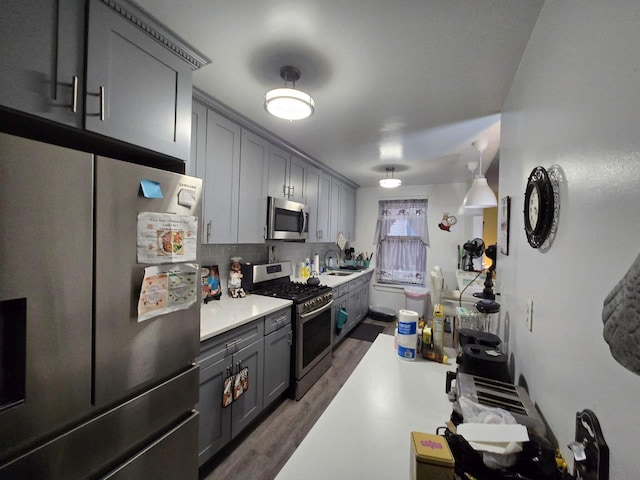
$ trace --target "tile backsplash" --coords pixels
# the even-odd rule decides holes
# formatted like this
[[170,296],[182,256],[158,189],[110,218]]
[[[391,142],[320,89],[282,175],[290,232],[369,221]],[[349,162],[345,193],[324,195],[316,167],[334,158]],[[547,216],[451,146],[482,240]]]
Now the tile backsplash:
[[226,288],[231,257],[241,257],[243,262],[248,262],[260,264],[269,262],[269,248],[273,248],[276,261],[302,262],[307,257],[311,258],[316,254],[320,255],[321,268],[323,265],[325,253],[331,250],[338,252],[338,246],[334,243],[315,243],[272,241],[263,244],[244,244],[240,245],[222,244],[208,244],[202,245],[202,265],[218,265],[220,277],[223,288]]

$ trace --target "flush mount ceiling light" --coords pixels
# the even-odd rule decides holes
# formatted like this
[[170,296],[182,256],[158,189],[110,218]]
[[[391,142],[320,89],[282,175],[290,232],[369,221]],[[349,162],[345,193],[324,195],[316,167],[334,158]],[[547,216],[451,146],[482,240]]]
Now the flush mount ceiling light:
[[[394,188],[398,187],[402,184],[401,179],[393,178],[393,173],[396,169],[393,167],[386,167],[386,178],[380,180],[379,185],[384,188]],[[391,173],[391,177],[389,176]]]
[[464,208],[488,208],[497,206],[497,199],[493,190],[489,187],[486,179],[482,173],[482,154],[488,145],[488,141],[476,141],[471,144],[480,152],[479,174],[474,180],[470,190],[468,192],[464,199],[463,204]]
[[[285,87],[270,90],[265,94],[264,107],[267,112],[276,117],[290,121],[304,119],[312,115],[315,109],[315,102],[311,96],[300,90],[295,89],[295,82],[300,79],[300,70],[295,67],[289,66],[285,66],[280,69],[280,76],[285,82]],[[287,82],[292,82],[292,88],[287,88]]]

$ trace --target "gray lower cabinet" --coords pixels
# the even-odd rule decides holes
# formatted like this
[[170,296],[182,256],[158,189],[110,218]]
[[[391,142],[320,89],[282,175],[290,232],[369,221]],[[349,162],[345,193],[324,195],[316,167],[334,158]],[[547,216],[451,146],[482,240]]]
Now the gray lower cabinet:
[[248,366],[249,374],[249,385],[248,390],[231,404],[231,438],[235,437],[255,419],[263,411],[263,383],[264,361],[264,342],[262,339],[258,341],[234,354],[232,358],[232,364],[236,373]]
[[[333,346],[337,345],[360,321],[364,319],[368,312],[369,296],[369,282],[371,278],[371,273],[366,273],[353,280],[334,288],[334,313]],[[341,330],[337,328],[340,310],[346,311],[348,318]]]
[[199,402],[196,407],[200,414],[199,437],[198,449],[200,466],[215,455],[231,438],[231,407],[222,408],[222,394],[224,381],[228,374],[228,369],[231,359],[224,358],[213,364],[200,369],[200,385]]
[[[201,353],[197,360],[200,367],[200,397],[196,409],[200,414],[199,445],[199,466],[207,461],[262,412],[263,404],[264,321],[259,320],[220,335],[201,343]],[[222,407],[222,397],[225,379],[245,367],[249,367],[249,386],[247,391],[229,406]]]
[[349,319],[347,318],[346,322],[339,329],[338,324],[342,310],[342,316],[346,311],[346,315],[349,316],[348,307],[348,301],[349,297],[348,293],[338,297],[334,297],[334,301],[333,305],[334,313],[333,317],[334,321],[332,332],[332,344],[335,346],[345,337],[348,332]]
[[[196,361],[200,367],[200,397],[196,409],[199,413],[199,465],[201,466],[255,420],[265,408],[271,404],[288,389],[290,380],[291,330],[291,309],[288,307],[201,343],[201,354]],[[227,407],[221,406],[225,379],[248,366],[249,376],[249,385],[247,391]]]
[[290,382],[291,349],[292,341],[291,316],[291,310],[287,309],[265,317],[265,329],[264,350],[265,354],[264,371],[264,408],[268,407],[272,403],[289,388]]

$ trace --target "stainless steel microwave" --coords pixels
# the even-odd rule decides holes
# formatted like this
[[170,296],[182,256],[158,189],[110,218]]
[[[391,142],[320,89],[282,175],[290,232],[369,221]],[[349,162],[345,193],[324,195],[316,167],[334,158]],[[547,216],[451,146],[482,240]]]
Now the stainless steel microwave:
[[304,240],[308,238],[309,222],[309,213],[307,205],[283,199],[272,197],[268,197],[268,204],[267,229],[267,239],[292,240]]

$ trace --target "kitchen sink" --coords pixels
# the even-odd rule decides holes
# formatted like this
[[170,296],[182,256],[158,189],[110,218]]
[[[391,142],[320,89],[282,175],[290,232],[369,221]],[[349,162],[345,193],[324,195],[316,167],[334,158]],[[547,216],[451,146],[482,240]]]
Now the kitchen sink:
[[340,276],[348,276],[353,274],[355,272],[351,271],[335,271],[335,270],[327,273],[327,275]]

